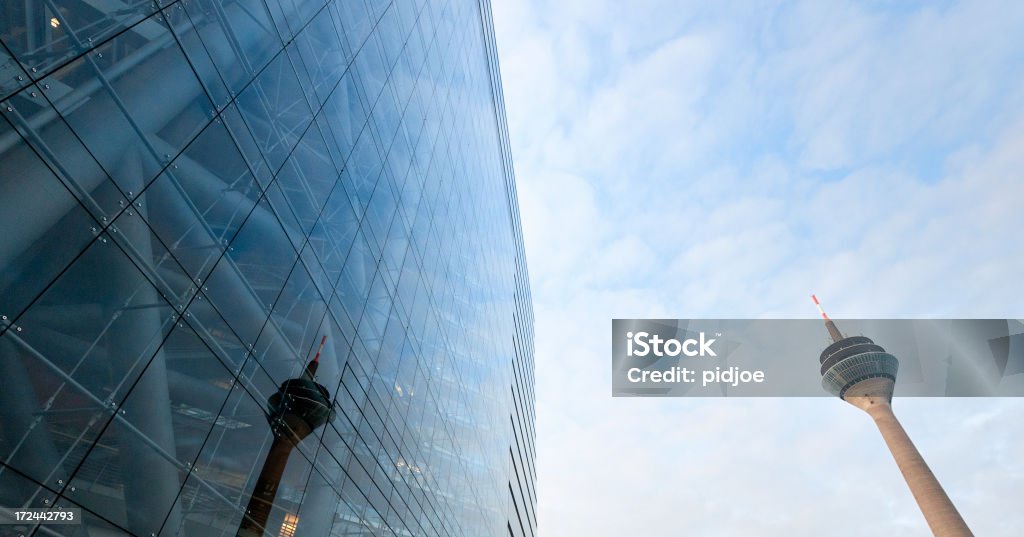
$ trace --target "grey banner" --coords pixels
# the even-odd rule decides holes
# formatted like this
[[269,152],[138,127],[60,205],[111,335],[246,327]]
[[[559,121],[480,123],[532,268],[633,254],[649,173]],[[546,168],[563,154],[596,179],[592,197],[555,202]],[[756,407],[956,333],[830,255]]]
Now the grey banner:
[[790,320],[708,319],[677,320],[617,319],[612,322],[612,396],[800,396],[846,396],[867,388],[894,391],[894,396],[1024,396],[1024,321],[1011,319],[897,320],[835,319],[839,333],[832,337],[821,319]]
[[27,527],[33,527],[37,525],[54,525],[81,524],[82,520],[81,508],[20,508],[0,507],[0,525],[23,525]]

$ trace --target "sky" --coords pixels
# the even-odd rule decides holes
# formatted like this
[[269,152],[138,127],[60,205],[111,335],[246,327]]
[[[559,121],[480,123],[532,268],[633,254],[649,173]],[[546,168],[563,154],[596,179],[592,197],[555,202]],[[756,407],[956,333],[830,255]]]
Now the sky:
[[[539,528],[541,536],[931,535],[869,416],[835,399],[632,399],[611,397],[610,336],[612,318],[815,318],[809,295],[816,292],[833,318],[1024,318],[1020,229],[1024,221],[1024,42],[1024,2],[765,1],[717,2],[574,0],[504,0],[492,3],[535,311]],[[1017,536],[1024,525],[1023,399],[896,399],[896,413],[976,535]]]

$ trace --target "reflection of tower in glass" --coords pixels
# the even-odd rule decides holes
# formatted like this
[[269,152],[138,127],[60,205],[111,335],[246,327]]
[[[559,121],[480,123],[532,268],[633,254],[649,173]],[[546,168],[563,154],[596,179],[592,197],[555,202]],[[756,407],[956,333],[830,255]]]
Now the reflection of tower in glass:
[[[332,420],[334,415],[330,394],[326,388],[314,381],[320,355],[327,338],[323,336],[314,359],[309,363],[300,377],[284,381],[277,392],[269,398],[268,418],[273,435],[273,441],[237,533],[237,537],[255,537],[262,536],[290,454],[295,446],[320,426]],[[297,518],[283,523],[293,532]]]
[[898,366],[898,359],[865,336],[844,337],[830,318],[826,315],[816,297],[811,295],[822,316],[833,343],[824,350],[820,357],[823,388],[866,412],[873,418],[934,535],[938,537],[960,537],[973,535],[957,510],[893,413],[891,403]]

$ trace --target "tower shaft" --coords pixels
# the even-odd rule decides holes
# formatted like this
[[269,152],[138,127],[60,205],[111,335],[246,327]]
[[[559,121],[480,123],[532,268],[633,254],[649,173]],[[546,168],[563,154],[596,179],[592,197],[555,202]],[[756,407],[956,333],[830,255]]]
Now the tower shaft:
[[907,483],[933,534],[937,537],[973,537],[973,534],[894,414],[891,406],[887,401],[866,397],[848,397],[847,401],[865,410],[873,419]]

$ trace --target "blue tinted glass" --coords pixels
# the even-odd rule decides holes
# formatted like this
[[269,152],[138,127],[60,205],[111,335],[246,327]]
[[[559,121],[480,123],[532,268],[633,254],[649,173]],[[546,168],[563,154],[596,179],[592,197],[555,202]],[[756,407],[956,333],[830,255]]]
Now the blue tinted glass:
[[7,234],[0,244],[0,372],[7,381],[0,393],[0,505],[73,505],[84,508],[81,534],[190,535],[508,535],[532,535],[536,526],[532,418],[532,320],[511,168],[499,101],[487,4],[410,0],[185,0],[129,1],[64,0],[12,4],[0,24],[0,219]]

